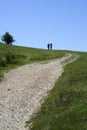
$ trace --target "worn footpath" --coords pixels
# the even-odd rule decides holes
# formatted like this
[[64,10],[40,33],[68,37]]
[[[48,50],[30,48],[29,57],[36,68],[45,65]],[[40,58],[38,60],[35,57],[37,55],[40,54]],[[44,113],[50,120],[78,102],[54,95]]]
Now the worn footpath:
[[32,114],[33,114],[40,108],[41,104],[44,100],[44,98],[47,94],[53,87],[55,83],[58,78],[63,72],[63,66],[62,61],[66,60],[66,59],[71,57],[71,55],[68,55],[60,59],[52,60],[46,63],[36,63],[28,65],[25,65],[12,70],[5,74],[3,80],[0,84],[0,130],[27,130],[27,128],[25,128],[25,121],[29,120]]

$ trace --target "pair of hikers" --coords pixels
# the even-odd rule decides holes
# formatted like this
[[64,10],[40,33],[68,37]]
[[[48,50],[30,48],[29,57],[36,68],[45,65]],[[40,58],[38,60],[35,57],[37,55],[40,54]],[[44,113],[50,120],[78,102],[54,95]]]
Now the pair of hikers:
[[48,46],[48,51],[49,49],[52,50],[52,43],[48,43],[47,48]]

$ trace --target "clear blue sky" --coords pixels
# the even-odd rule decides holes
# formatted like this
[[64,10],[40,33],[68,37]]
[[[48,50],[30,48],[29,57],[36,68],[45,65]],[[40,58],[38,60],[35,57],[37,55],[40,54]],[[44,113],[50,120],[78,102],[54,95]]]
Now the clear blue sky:
[[53,47],[54,49],[63,50],[70,50],[83,51],[87,51],[87,0],[0,0],[0,38],[6,31],[13,35],[16,42],[13,44],[18,45],[38,48],[42,48],[46,49],[48,41],[53,43]]

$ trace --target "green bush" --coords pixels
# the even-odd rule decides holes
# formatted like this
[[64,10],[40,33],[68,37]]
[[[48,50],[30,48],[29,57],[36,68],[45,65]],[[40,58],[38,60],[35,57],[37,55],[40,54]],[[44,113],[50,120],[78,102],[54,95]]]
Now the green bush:
[[0,66],[5,67],[6,65],[6,58],[4,56],[0,56]]
[[16,56],[11,53],[8,53],[6,56],[6,60],[7,64],[14,63],[15,63],[16,59]]

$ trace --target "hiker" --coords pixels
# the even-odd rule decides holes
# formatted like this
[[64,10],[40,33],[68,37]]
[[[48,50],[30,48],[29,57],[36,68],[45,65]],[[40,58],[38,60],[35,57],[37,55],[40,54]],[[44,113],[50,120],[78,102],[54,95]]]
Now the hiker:
[[48,42],[47,48],[48,46],[48,50],[49,50],[50,44]]
[[50,43],[50,48],[52,51],[52,43]]

